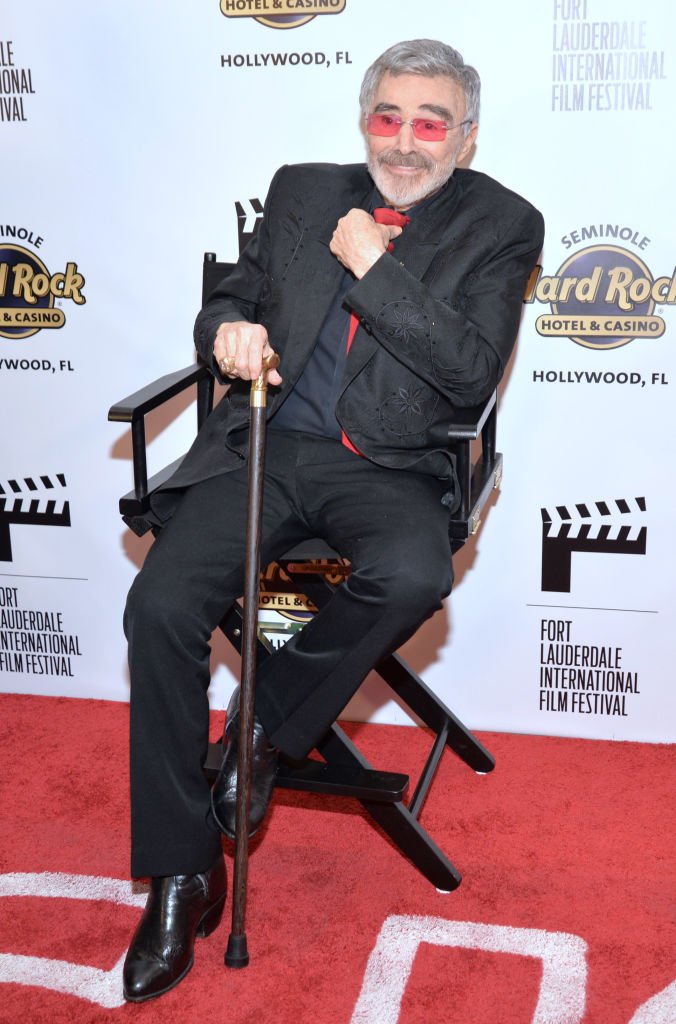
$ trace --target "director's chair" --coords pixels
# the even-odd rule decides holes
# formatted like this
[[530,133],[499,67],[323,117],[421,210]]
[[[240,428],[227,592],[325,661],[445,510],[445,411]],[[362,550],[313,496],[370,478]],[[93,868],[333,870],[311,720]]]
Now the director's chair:
[[[451,891],[462,881],[460,873],[420,824],[419,816],[446,746],[477,773],[488,773],[494,768],[495,759],[396,652],[378,664],[375,670],[397,697],[435,736],[426,762],[408,801],[409,775],[375,770],[336,722],[315,747],[321,759],[311,756],[299,762],[280,761],[275,785],[282,788],[355,798],[418,869],[438,890]],[[108,416],[110,421],[128,423],[131,429],[134,488],[119,500],[122,519],[138,536],[146,532],[152,494],[176,471],[182,457],[148,479],[146,453],[145,416],[187,389],[195,387],[198,430],[213,408],[214,378],[203,365],[194,364],[159,379],[112,406]],[[448,429],[448,449],[454,454],[461,495],[459,506],[450,523],[451,550],[453,555],[478,531],[483,507],[502,478],[502,455],[496,451],[496,396],[495,392],[482,407],[458,410]],[[311,539],[287,552],[277,561],[288,592],[298,594],[304,607],[320,609],[330,600],[336,580],[350,568],[324,541]],[[217,261],[214,253],[206,253],[203,266],[203,302],[233,265]],[[236,601],[223,618],[219,627],[237,650],[241,650],[242,610]],[[220,742],[210,745],[204,769],[209,777],[215,777],[224,753]],[[273,645],[263,628],[258,630],[258,658],[273,657]],[[480,440],[480,453],[473,463],[472,442]]]

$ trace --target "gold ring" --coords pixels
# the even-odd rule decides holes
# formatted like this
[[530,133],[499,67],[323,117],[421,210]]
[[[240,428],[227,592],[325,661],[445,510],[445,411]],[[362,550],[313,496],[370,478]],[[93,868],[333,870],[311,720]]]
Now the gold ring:
[[234,369],[235,362],[232,357],[224,357],[218,361],[219,368],[224,375],[229,375],[233,373]]

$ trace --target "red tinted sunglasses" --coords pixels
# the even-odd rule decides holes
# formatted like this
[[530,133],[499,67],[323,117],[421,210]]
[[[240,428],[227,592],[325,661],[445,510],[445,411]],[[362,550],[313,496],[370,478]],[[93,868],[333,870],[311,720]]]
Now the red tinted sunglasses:
[[461,122],[456,125],[448,125],[445,121],[426,118],[417,118],[407,121],[398,116],[385,113],[378,113],[365,116],[368,134],[383,137],[395,137],[405,123],[411,125],[415,138],[424,141],[440,141],[444,139],[448,131],[453,130],[471,122],[467,120]]

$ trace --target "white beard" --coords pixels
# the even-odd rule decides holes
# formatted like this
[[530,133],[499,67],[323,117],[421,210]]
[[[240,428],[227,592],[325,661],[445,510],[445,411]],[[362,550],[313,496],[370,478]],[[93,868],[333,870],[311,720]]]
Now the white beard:
[[396,162],[407,165],[420,167],[420,173],[411,178],[402,178],[389,172],[388,165],[396,151],[383,152],[377,157],[369,153],[367,165],[370,173],[383,198],[396,208],[410,207],[440,189],[450,178],[455,168],[455,158],[448,164],[442,165],[434,162],[428,157],[417,154],[414,161],[411,156],[405,157],[398,155]]

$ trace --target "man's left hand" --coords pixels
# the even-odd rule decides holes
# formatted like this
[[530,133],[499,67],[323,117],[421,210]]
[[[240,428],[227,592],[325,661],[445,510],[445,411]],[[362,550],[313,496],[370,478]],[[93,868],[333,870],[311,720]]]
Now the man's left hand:
[[330,250],[345,267],[352,272],[357,279],[361,279],[387,249],[390,242],[401,234],[403,228],[392,225],[377,224],[371,215],[362,209],[354,208],[339,220],[329,246]]

